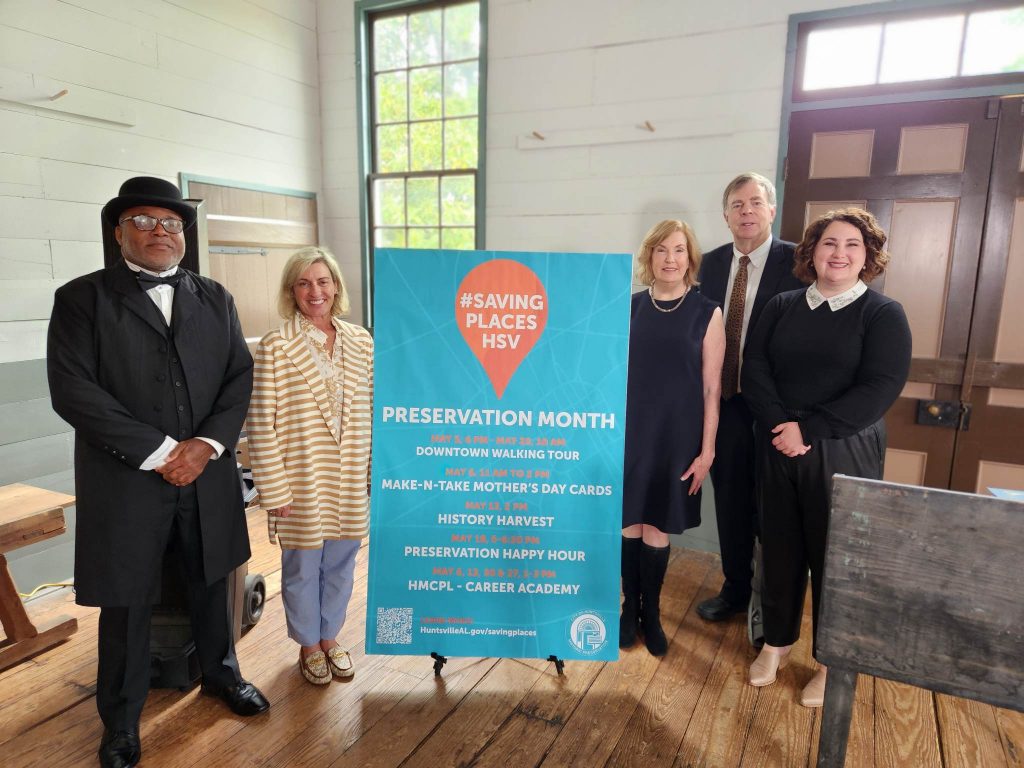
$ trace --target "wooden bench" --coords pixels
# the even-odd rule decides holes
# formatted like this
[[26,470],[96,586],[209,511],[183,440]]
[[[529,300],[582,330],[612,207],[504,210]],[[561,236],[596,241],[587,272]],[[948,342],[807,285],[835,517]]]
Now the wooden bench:
[[27,545],[59,535],[65,531],[64,509],[75,503],[75,497],[22,484],[15,484],[0,487],[0,618],[6,637],[0,644],[0,670],[5,669],[66,639],[77,630],[77,619],[62,616],[38,629],[30,620],[8,569],[5,553]]
[[834,479],[820,623],[817,633],[818,659],[829,667],[820,735],[818,766],[842,767],[844,762],[858,672],[1024,712],[1024,602],[1021,585],[1024,572],[1024,503],[983,496],[839,476]]

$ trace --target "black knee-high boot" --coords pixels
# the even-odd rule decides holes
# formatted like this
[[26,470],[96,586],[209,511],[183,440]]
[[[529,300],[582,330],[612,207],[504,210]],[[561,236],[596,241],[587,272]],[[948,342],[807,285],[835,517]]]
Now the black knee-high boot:
[[629,648],[635,644],[639,625],[641,602],[641,578],[640,574],[642,539],[622,537],[621,558],[621,568],[623,600],[619,631],[619,648]]
[[670,546],[659,548],[642,543],[641,584],[642,603],[641,612],[641,627],[647,648],[652,655],[661,656],[667,652],[668,642],[660,623],[660,595],[669,559]]

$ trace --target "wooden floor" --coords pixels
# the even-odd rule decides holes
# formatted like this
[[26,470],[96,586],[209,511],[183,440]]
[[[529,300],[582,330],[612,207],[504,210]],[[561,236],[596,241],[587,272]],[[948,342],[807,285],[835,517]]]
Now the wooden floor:
[[[273,704],[269,714],[250,719],[234,717],[220,703],[192,692],[152,691],[142,719],[143,765],[164,767],[301,766],[362,768],[366,766],[508,766],[512,768],[578,766],[814,766],[820,713],[798,705],[799,690],[814,672],[805,641],[775,685],[757,690],[745,684],[746,669],[755,656],[740,617],[723,624],[706,624],[694,614],[694,604],[714,593],[721,580],[716,556],[676,549],[662,597],[665,628],[673,644],[660,662],[640,647],[624,652],[617,663],[568,662],[561,678],[548,661],[502,659],[452,659],[436,679],[429,658],[364,656],[366,547],[360,552],[355,592],[341,640],[351,648],[357,671],[352,681],[314,688],[296,670],[297,647],[286,638],[279,588],[278,552],[267,544],[262,512],[249,513],[254,555],[249,571],[265,575],[270,597],[263,618],[238,644],[242,672],[265,692]],[[1024,715],[862,676],[859,685],[846,766],[890,766],[987,768],[1024,765]],[[78,617],[81,629],[68,642],[0,674],[0,766],[93,766],[101,730],[94,703],[97,610],[76,607],[68,590],[31,603],[33,618],[66,611]]]

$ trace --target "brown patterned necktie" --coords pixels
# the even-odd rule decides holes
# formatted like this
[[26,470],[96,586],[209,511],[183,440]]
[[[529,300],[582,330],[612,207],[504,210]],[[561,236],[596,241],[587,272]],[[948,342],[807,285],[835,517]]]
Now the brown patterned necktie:
[[726,346],[722,372],[722,397],[727,400],[737,394],[740,356],[740,350],[748,274],[749,256],[743,255],[740,259],[729,300],[727,318],[725,329]]

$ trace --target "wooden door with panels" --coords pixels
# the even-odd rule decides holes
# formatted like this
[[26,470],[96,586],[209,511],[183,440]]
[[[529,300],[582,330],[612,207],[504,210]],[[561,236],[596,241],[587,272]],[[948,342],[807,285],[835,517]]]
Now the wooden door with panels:
[[950,488],[983,491],[989,487],[1024,489],[1024,96],[1001,100],[977,287],[961,395],[963,401],[972,405],[971,429],[959,433]]
[[807,222],[829,209],[856,204],[873,212],[889,235],[890,266],[872,287],[899,300],[906,310],[913,335],[913,360],[909,382],[887,416],[889,440],[885,472],[886,480],[983,493],[988,486],[1024,488],[1024,156],[1021,96],[907,103],[798,112],[791,118],[781,235],[798,242]]
[[315,197],[242,188],[208,182],[190,181],[188,192],[190,197],[203,199],[206,206],[209,249],[209,276],[226,286],[234,297],[244,333],[251,346],[268,331],[278,327],[282,321],[277,312],[277,293],[284,264],[295,251],[304,246],[318,244],[317,205]]

